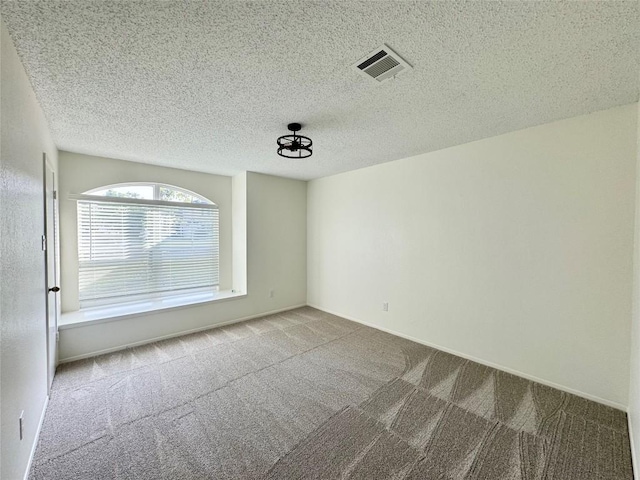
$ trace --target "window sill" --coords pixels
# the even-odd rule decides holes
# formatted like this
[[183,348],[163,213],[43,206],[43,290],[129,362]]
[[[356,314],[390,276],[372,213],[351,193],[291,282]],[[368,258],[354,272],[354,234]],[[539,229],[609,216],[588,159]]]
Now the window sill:
[[81,327],[86,325],[126,319],[132,317],[194,306],[246,297],[246,293],[229,291],[224,291],[186,294],[123,304],[88,308],[62,314],[58,323],[59,330]]

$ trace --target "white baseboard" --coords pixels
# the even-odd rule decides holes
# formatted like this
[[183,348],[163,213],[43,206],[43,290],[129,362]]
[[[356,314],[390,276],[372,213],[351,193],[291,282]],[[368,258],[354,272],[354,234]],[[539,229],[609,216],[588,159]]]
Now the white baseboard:
[[500,365],[445,347],[420,339],[355,318],[312,304],[307,305],[311,307],[361,324],[375,329],[419,343],[429,347],[449,353],[498,370],[524,378],[528,380],[532,381],[591,400],[626,412],[627,406],[564,386],[541,378]]
[[43,425],[46,412],[49,401],[49,396],[47,395],[45,399],[39,421],[34,440],[30,453],[28,462],[26,470],[23,479],[28,480],[29,475],[36,450],[41,430]]
[[60,359],[58,364],[66,363],[93,357],[143,345],[163,340],[220,327],[270,315],[299,308],[306,306],[306,303],[265,312],[205,326],[157,337],[119,346]]

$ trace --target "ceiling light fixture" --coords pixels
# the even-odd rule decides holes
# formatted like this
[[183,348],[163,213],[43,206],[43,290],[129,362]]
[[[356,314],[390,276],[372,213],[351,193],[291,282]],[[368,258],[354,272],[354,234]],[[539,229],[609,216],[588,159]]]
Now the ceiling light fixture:
[[286,158],[306,158],[312,156],[312,140],[305,136],[298,135],[295,133],[303,127],[298,123],[288,123],[288,129],[293,132],[293,134],[281,136],[277,140],[278,147],[277,154]]

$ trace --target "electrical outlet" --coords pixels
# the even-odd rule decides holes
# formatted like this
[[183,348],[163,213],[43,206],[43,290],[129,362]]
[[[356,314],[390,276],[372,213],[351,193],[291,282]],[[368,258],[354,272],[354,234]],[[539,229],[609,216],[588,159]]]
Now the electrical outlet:
[[19,418],[19,436],[20,440],[23,440],[24,434],[24,418],[23,420],[24,415],[24,411],[22,411]]
[[382,310],[386,312],[387,311],[389,310],[389,306],[388,302],[383,302],[382,306]]

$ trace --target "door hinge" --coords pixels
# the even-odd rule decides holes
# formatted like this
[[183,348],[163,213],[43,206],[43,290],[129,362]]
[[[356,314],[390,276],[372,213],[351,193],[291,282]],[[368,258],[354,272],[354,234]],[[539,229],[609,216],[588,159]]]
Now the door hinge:
[[57,192],[55,189],[53,192],[53,198],[54,200],[57,199]]
[[59,331],[56,331],[56,342],[59,342]]
[[42,247],[41,245],[42,251],[46,251],[46,236],[44,235],[42,235],[41,239],[42,243]]

